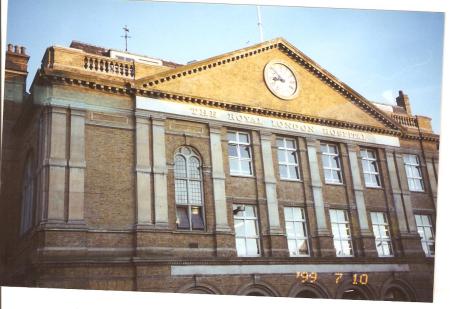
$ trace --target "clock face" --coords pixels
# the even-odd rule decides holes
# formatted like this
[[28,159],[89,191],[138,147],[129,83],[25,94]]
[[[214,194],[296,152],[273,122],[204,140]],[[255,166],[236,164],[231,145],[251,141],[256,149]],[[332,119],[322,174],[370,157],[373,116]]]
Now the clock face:
[[296,77],[293,71],[286,65],[280,62],[275,61],[271,61],[265,66],[264,71],[264,78],[267,86],[271,92],[279,98],[288,100],[292,99],[298,95],[299,85]]

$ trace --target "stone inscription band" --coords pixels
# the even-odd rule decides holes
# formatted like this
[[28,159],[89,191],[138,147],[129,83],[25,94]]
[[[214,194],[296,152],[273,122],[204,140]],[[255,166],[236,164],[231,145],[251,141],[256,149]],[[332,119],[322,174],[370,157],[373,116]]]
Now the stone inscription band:
[[239,113],[203,107],[199,107],[191,104],[172,102],[144,97],[136,96],[136,108],[144,110],[153,111],[204,119],[209,119],[231,123],[282,130],[293,132],[310,134],[314,135],[355,141],[369,143],[399,147],[399,139],[396,137],[344,129],[333,128],[319,125],[287,120],[277,119],[243,113]]
[[171,266],[171,276],[182,275],[186,276],[197,275],[226,275],[249,274],[294,274],[297,272],[313,272],[322,273],[345,272],[402,272],[409,271],[409,264],[299,264],[274,264],[270,265],[201,265]]

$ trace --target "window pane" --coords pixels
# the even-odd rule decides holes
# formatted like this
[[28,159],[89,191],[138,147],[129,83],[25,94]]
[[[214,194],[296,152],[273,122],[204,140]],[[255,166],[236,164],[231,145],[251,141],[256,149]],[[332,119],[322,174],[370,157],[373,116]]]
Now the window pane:
[[298,163],[297,162],[296,156],[296,152],[294,151],[290,151],[288,154],[288,162],[294,164]]
[[299,240],[298,243],[298,251],[300,254],[301,255],[309,255],[308,245],[306,240]]
[[256,221],[254,220],[246,220],[245,225],[245,233],[247,237],[253,237],[257,236],[256,225],[255,227]]
[[239,173],[240,171],[239,164],[239,160],[236,158],[230,158],[229,163],[230,161],[230,171],[233,172]]
[[234,217],[243,217],[244,215],[245,207],[241,205],[234,205],[233,207],[233,211]]
[[334,170],[332,170],[332,173],[333,177],[332,175],[333,182],[340,183],[342,182],[341,175],[340,171]]
[[349,241],[343,241],[342,244],[342,251],[343,255],[351,255],[353,254],[352,249],[351,242]]
[[328,152],[328,149],[326,144],[322,144],[320,145],[321,149],[321,153],[325,153]]
[[337,217],[336,210],[332,209],[331,208],[329,212],[330,214],[330,218],[331,222],[335,222],[337,221]]
[[191,204],[200,205],[202,204],[202,200],[201,183],[200,181],[190,181],[189,184],[189,194],[190,202]]
[[327,170],[324,170],[325,181],[328,182],[333,182],[333,174],[331,170],[325,169]]
[[364,177],[365,183],[367,186],[371,186],[372,184],[372,183],[371,179],[370,174],[364,174]]
[[174,171],[175,177],[181,177],[183,178],[187,177],[186,170],[186,162],[183,156],[179,155],[178,154],[175,158],[175,162]]
[[245,206],[245,213],[246,217],[255,217],[255,211],[253,206]]
[[289,237],[293,237],[295,236],[294,231],[294,222],[286,222],[286,233]]
[[387,242],[383,244],[383,251],[384,255],[388,256],[391,255],[392,255],[392,251],[391,244]]
[[247,250],[247,254],[250,255],[257,255],[259,254],[258,241],[257,239],[246,239]]
[[242,143],[249,143],[249,136],[247,134],[243,133],[239,133],[239,142]]
[[245,225],[243,220],[239,220],[235,219],[235,232],[236,236],[240,236],[244,237],[245,235]]
[[200,174],[200,162],[197,158],[193,157],[190,157],[189,162],[189,174],[190,178],[199,179],[200,179],[201,175]]
[[235,141],[237,141],[236,138],[236,133],[234,132],[228,132],[228,140],[231,141],[237,142]]
[[415,215],[416,224],[417,226],[421,226],[422,224],[422,219],[420,215]]
[[293,215],[293,216],[295,219],[296,220],[304,219],[304,217],[301,210],[302,210],[301,208],[293,207],[291,207]]
[[425,235],[425,239],[428,240],[433,240],[433,236],[431,228],[427,227],[424,229]]
[[293,149],[297,148],[295,146],[294,140],[286,139],[286,148],[290,148]]
[[301,224],[300,222],[294,222],[294,229],[295,235],[296,237],[300,237],[303,236],[302,231],[303,233],[302,229]]
[[277,137],[276,142],[277,147],[282,148],[284,148],[284,144],[283,139],[278,138]]
[[298,255],[297,246],[296,241],[294,240],[288,240],[288,248],[291,256],[295,256]]
[[369,161],[365,160],[362,160],[363,171],[366,172],[368,172],[370,169],[369,165]]
[[333,157],[331,161],[333,169],[334,168],[340,168],[339,159],[339,158],[340,157],[336,156],[334,157]]
[[176,203],[179,204],[187,204],[187,182],[188,181],[184,180],[177,179],[175,182],[175,187]]
[[332,224],[332,231],[334,238],[339,238],[340,233],[339,232],[339,225],[337,224]]
[[237,145],[233,144],[228,144],[228,152],[229,156],[237,157],[238,156],[237,149]]
[[283,178],[288,178],[288,167],[285,165],[279,165],[280,177]]
[[285,207],[284,210],[285,215],[285,219],[286,221],[288,220],[292,221],[293,219],[293,208],[291,207]]
[[338,256],[342,255],[342,251],[341,242],[338,240],[334,240],[334,246],[336,250],[336,255]]
[[290,165],[289,168],[289,177],[292,179],[299,179],[298,167],[296,166]]
[[195,229],[199,229],[203,230],[204,228],[204,223],[203,219],[202,208],[200,207],[192,207],[191,211],[192,217],[192,228]]
[[245,239],[241,238],[236,238],[236,243],[237,255],[239,256],[243,256],[247,255],[246,252]]
[[242,170],[242,174],[245,175],[252,175],[251,162],[252,161],[241,161]]
[[187,207],[177,207],[177,228],[180,229],[188,229],[190,228],[189,221],[189,216]]
[[282,150],[278,149],[277,152],[277,156],[279,163],[286,163],[285,160],[286,162],[285,155],[285,150]]
[[337,147],[334,145],[328,145],[329,149],[329,153],[337,154],[338,153],[337,151]]
[[242,146],[238,149],[240,150],[240,154],[242,158],[250,158],[250,147],[248,146]]

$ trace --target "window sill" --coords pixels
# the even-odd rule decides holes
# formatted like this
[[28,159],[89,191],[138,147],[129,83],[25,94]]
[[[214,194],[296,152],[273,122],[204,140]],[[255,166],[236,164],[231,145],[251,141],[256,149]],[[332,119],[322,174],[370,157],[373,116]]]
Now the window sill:
[[176,230],[171,232],[174,234],[192,234],[205,235],[209,235],[213,234],[213,233],[201,230]]
[[426,193],[426,191],[424,190],[413,190],[409,189],[410,192],[417,193]]
[[256,176],[254,175],[248,175],[232,174],[230,172],[230,177],[236,177],[251,178],[256,178]]
[[340,186],[345,186],[345,184],[343,183],[334,183],[324,182],[325,185]]
[[368,189],[383,190],[384,190],[384,188],[380,186],[367,186],[366,184],[365,188]]
[[295,182],[300,183],[304,182],[300,179],[294,179],[284,178],[280,178],[280,181],[291,182]]

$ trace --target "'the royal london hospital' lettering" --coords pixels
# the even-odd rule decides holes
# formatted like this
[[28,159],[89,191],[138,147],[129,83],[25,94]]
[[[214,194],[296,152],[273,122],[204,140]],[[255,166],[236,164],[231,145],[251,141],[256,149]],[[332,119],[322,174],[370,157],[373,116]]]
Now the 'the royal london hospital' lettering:
[[397,137],[383,135],[351,130],[327,127],[320,125],[280,119],[275,119],[267,117],[221,110],[204,107],[193,106],[189,104],[171,102],[155,99],[141,97],[137,97],[137,108],[145,110],[204,119],[210,119],[228,123],[232,123],[266,128],[314,135],[319,136],[364,142],[399,147],[399,141]]

